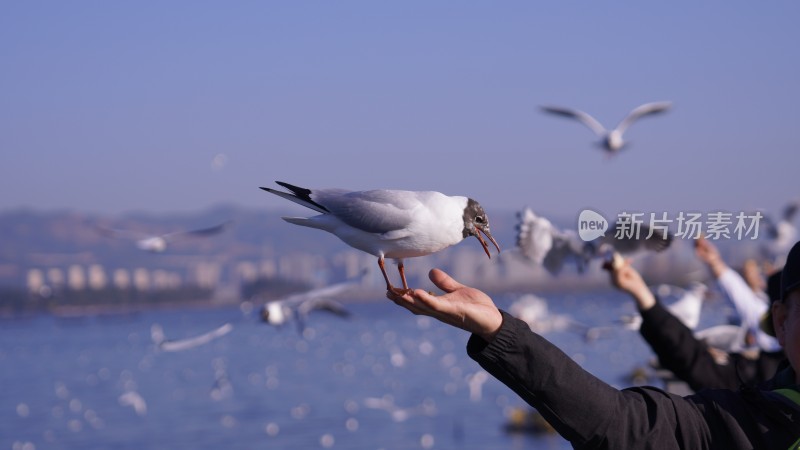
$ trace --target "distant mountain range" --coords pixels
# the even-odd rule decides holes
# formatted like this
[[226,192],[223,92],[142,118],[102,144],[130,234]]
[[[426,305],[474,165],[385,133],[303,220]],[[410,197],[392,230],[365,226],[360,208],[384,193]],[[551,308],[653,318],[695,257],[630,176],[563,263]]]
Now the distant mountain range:
[[[97,264],[109,269],[142,267],[152,269],[168,269],[189,264],[193,261],[212,261],[227,265],[245,261],[258,262],[271,259],[278,260],[283,256],[303,254],[326,258],[337,254],[355,252],[333,235],[292,225],[280,220],[281,215],[298,215],[298,209],[274,210],[253,210],[230,205],[221,205],[193,213],[158,214],[134,213],[113,216],[67,211],[38,211],[30,209],[13,210],[0,213],[0,285],[24,286],[30,269],[68,268],[75,264],[85,266]],[[140,250],[133,239],[117,239],[101,231],[110,229],[132,231],[155,235],[209,227],[232,220],[232,225],[221,233],[212,236],[182,240],[171,245],[161,255]],[[492,229],[503,247],[508,248],[514,246],[514,212],[508,212],[492,217]],[[467,246],[472,244],[477,253],[481,248],[476,242],[466,242],[460,245]]]
[[[135,213],[114,216],[65,211],[39,211],[27,209],[0,212],[0,286],[23,287],[30,283],[30,270],[38,271],[46,276],[51,268],[65,272],[75,264],[84,270],[93,265],[100,266],[109,280],[117,269],[132,271],[139,268],[177,273],[189,281],[197,281],[202,273],[213,272],[218,283],[229,285],[240,283],[247,266],[261,275],[265,273],[304,280],[317,284],[338,281],[354,270],[353,265],[375,269],[375,285],[379,286],[381,280],[374,257],[352,249],[333,235],[292,225],[281,220],[280,216],[305,214],[297,208],[280,210],[253,210],[231,205],[220,205],[194,213],[157,214]],[[514,255],[516,211],[490,212],[491,230],[505,252],[500,257],[486,258],[477,242],[469,239],[437,255],[409,260],[406,265],[411,283],[426,284],[426,272],[433,266],[450,270],[463,281],[497,289],[545,289],[608,286],[608,278],[596,265],[584,277],[568,271],[554,278]],[[653,282],[677,282],[681,284],[699,276],[697,271],[703,269],[693,256],[690,243],[677,240],[675,248],[657,256],[646,258],[640,265]],[[232,227],[217,235],[178,242],[159,255],[139,250],[133,241],[111,238],[98,229],[130,230],[158,234],[209,227],[232,220]],[[550,219],[566,228],[574,218]]]

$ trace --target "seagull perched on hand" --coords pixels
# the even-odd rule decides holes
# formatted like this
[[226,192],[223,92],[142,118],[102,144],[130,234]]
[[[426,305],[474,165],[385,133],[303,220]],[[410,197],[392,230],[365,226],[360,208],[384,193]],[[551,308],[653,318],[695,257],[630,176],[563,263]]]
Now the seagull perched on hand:
[[127,230],[111,229],[97,226],[97,229],[100,233],[108,237],[131,240],[135,241],[138,248],[145,251],[156,253],[163,253],[167,248],[169,243],[187,238],[198,237],[205,237],[220,233],[231,225],[232,221],[227,222],[207,228],[192,230],[175,232],[159,235],[154,235],[132,230]]
[[593,131],[601,140],[599,143],[611,156],[624,148],[627,144],[623,139],[623,135],[628,128],[637,120],[645,116],[652,115],[666,111],[672,106],[670,101],[646,103],[634,109],[612,130],[608,130],[594,118],[587,113],[577,110],[552,106],[545,106],[541,107],[544,111],[549,113],[577,119]]
[[[500,252],[499,246],[491,234],[487,216],[482,206],[475,200],[461,196],[449,196],[433,191],[376,190],[362,191],[352,191],[341,189],[308,189],[281,182],[276,182],[291,192],[286,192],[263,187],[260,188],[321,213],[310,218],[294,217],[282,217],[289,223],[323,230],[332,233],[350,246],[378,257],[378,263],[387,285],[387,289],[401,295],[409,290],[404,271],[403,259],[428,255],[458,243],[469,236],[475,236],[480,242],[487,256],[491,257],[488,246],[481,233],[485,235]],[[384,258],[393,258],[397,263],[403,286],[402,290],[393,287],[385,271]]]

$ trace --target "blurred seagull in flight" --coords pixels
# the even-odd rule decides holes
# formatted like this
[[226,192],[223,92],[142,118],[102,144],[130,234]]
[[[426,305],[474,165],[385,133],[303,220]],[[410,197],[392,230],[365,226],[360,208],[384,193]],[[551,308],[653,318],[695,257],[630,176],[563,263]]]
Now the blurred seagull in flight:
[[546,218],[537,215],[527,207],[517,214],[518,222],[516,226],[517,234],[516,242],[521,254],[535,264],[543,266],[551,275],[558,275],[567,261],[573,261],[579,273],[583,273],[592,259],[599,258],[607,258],[614,252],[631,256],[648,251],[660,252],[669,247],[672,241],[672,236],[664,230],[654,229],[651,235],[649,226],[638,224],[638,233],[631,229],[631,233],[620,233],[620,237],[616,236],[617,225],[616,223],[603,235],[591,241],[583,241],[574,230],[559,230]]
[[658,114],[668,110],[671,106],[671,102],[665,101],[648,103],[644,104],[634,109],[612,130],[608,130],[594,118],[588,114],[578,110],[552,106],[541,106],[542,110],[548,113],[567,117],[577,119],[593,131],[601,140],[599,144],[609,155],[613,155],[623,149],[627,144],[623,139],[623,135],[628,128],[637,120],[645,116]]
[[274,326],[281,326],[293,319],[297,322],[298,330],[301,334],[304,330],[307,317],[313,311],[321,311],[328,312],[343,318],[349,317],[350,313],[342,304],[332,299],[359,285],[360,281],[369,271],[364,270],[358,278],[297,294],[278,300],[274,300],[264,303],[260,315],[262,321]]
[[120,405],[124,406],[128,406],[132,407],[137,415],[142,416],[146,415],[147,411],[147,404],[143,397],[139,393],[135,391],[128,391],[119,396],[118,401]]
[[167,352],[173,352],[182,351],[204,345],[214,340],[227,334],[234,329],[232,324],[226,323],[218,328],[194,337],[176,340],[166,340],[163,329],[158,323],[151,326],[151,339],[159,350]]
[[[388,290],[401,294],[409,290],[404,271],[403,259],[432,254],[460,242],[469,236],[474,236],[479,240],[486,254],[491,258],[488,246],[481,233],[500,251],[499,246],[491,234],[487,216],[482,206],[475,200],[461,196],[449,196],[433,191],[380,190],[352,191],[341,189],[308,189],[281,182],[276,182],[291,192],[260,187],[264,190],[321,213],[310,218],[298,217],[282,217],[289,223],[323,230],[332,233],[350,246],[376,256]],[[385,258],[392,258],[397,262],[403,289],[396,288],[390,283],[384,264]]]
[[100,233],[108,237],[135,241],[137,247],[142,250],[155,253],[163,253],[167,248],[169,243],[188,238],[208,237],[219,233],[223,231],[231,225],[232,221],[227,222],[207,228],[185,231],[181,231],[158,235],[154,235],[132,230],[127,230],[111,229],[98,226],[97,228]]
[[[655,288],[655,292],[658,296],[660,300],[666,304],[666,308],[688,328],[694,330],[699,326],[703,302],[709,295],[708,287],[704,284],[699,282],[695,282],[687,289],[676,286],[664,284],[659,285]],[[637,330],[641,327],[642,320],[641,315],[637,315],[622,319],[628,329]],[[665,303],[668,297],[676,298],[678,299],[671,303]]]
[[522,255],[536,264],[542,266],[553,275],[560,273],[566,261],[574,261],[579,273],[583,273],[589,261],[589,255],[584,252],[585,244],[574,230],[561,230],[557,228],[547,219],[534,213],[532,209],[527,207],[517,214],[518,222],[516,226],[517,236],[517,246],[520,250]]
[[785,262],[785,259],[791,247],[797,240],[798,230],[794,223],[799,209],[800,211],[800,201],[795,201],[786,205],[783,210],[780,219],[776,222],[772,220],[768,215],[763,218],[764,229],[767,242],[762,246],[761,250],[764,256],[770,264],[777,268],[782,267]]
[[695,282],[687,289],[683,289],[679,287],[665,284],[659,285],[656,289],[656,293],[663,299],[670,296],[679,297],[676,301],[667,305],[667,309],[690,329],[694,330],[699,326],[703,302],[708,296],[709,292],[708,287],[703,283]]

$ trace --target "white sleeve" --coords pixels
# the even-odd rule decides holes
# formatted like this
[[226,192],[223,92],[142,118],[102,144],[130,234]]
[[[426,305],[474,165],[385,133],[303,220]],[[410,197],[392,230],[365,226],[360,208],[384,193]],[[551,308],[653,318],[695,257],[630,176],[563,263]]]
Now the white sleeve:
[[730,268],[727,268],[720,276],[717,280],[721,289],[733,304],[743,324],[752,328],[757,328],[761,318],[766,311],[769,305],[750,288],[740,275]]
[[717,280],[721,289],[733,304],[744,326],[754,331],[757,343],[760,349],[770,352],[774,352],[780,350],[781,346],[775,338],[763,332],[759,325],[761,319],[769,307],[769,303],[765,296],[760,295],[754,292],[746,283],[741,276],[729,267]]

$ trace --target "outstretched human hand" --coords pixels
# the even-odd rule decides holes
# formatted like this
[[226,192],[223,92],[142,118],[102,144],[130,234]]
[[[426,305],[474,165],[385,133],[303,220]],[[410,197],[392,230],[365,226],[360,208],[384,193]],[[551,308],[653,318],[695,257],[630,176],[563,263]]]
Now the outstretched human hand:
[[706,263],[717,278],[727,269],[727,267],[715,245],[707,240],[702,236],[695,241],[695,253],[700,260]]
[[432,269],[429,273],[429,277],[434,284],[445,292],[445,294],[437,296],[420,289],[417,289],[403,295],[398,295],[391,291],[387,291],[386,297],[415,314],[430,316],[442,322],[478,335],[488,341],[492,340],[499,330],[502,323],[502,315],[489,296],[481,291],[461,284],[440,269]]
[[624,260],[618,264],[606,264],[602,267],[610,272],[611,281],[614,286],[623,291],[631,295],[636,302],[639,309],[644,311],[652,307],[656,302],[655,298],[647,285],[637,270],[631,266],[629,260]]

